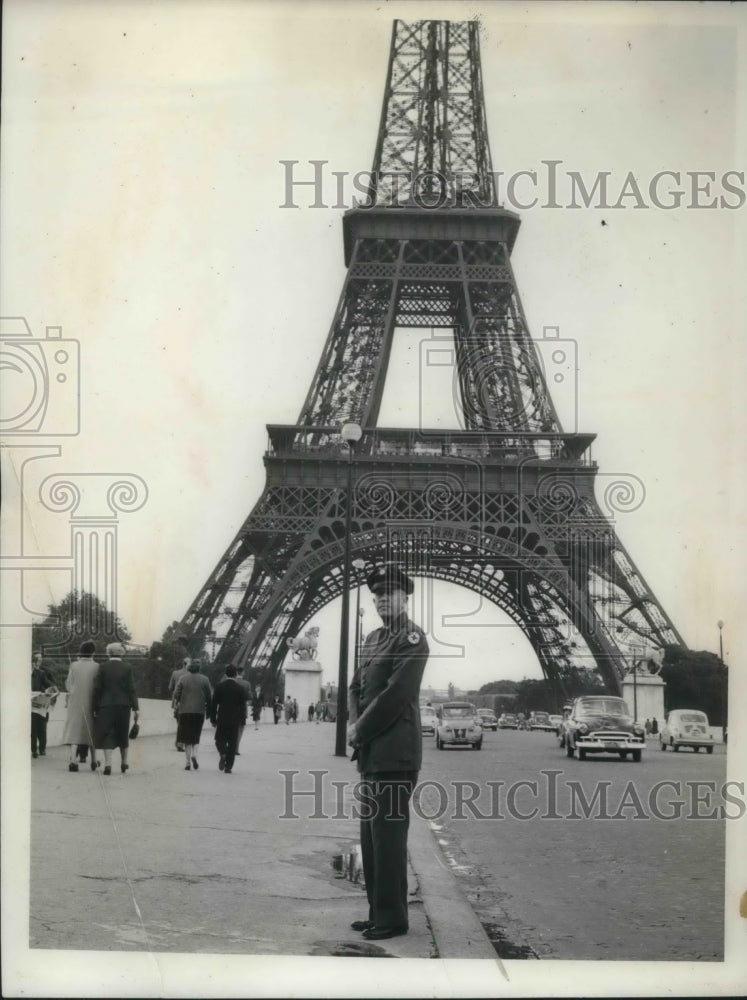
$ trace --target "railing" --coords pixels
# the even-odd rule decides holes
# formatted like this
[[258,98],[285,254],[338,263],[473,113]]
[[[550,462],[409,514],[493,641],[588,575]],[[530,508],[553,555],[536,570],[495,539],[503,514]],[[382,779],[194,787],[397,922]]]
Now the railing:
[[[393,428],[366,428],[355,449],[356,458],[384,458],[400,457],[423,458],[461,458],[486,462],[517,462],[531,460],[559,460],[585,465],[592,465],[590,447],[596,435],[531,432],[512,432]],[[268,425],[269,440],[267,454],[272,457],[323,456],[346,458],[348,446],[340,437],[340,428],[335,426]]]

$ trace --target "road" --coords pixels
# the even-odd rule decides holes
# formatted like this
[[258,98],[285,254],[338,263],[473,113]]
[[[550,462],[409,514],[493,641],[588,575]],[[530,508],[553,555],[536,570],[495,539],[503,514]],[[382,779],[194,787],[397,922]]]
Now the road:
[[450,864],[501,955],[505,957],[629,960],[719,960],[723,957],[725,820],[718,815],[724,804],[729,815],[737,815],[741,806],[723,802],[718,792],[724,784],[726,756],[719,745],[712,756],[687,750],[663,753],[650,740],[640,763],[599,756],[583,761],[567,759],[550,732],[486,731],[481,752],[464,748],[436,751],[434,739],[424,738],[424,761],[416,807],[429,819]]

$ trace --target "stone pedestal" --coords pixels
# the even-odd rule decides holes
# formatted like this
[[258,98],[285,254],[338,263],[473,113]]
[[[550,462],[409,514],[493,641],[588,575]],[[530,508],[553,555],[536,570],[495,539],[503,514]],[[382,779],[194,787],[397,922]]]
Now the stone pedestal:
[[285,666],[285,697],[295,698],[299,707],[299,721],[307,719],[307,713],[310,702],[315,704],[320,700],[321,692],[322,665],[317,660],[307,660],[287,659]]
[[625,676],[622,685],[622,696],[625,700],[631,713],[635,716],[637,721],[643,723],[647,717],[650,720],[657,719],[660,729],[664,719],[664,693],[665,683],[660,676],[647,673],[636,673],[635,678],[635,691],[633,673]]

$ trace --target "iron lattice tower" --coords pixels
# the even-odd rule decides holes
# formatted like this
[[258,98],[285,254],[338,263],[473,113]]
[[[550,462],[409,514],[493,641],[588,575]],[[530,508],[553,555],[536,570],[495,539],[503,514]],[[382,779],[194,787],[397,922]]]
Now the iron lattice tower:
[[[539,355],[529,335],[510,260],[521,220],[497,204],[487,134],[476,22],[395,22],[368,205],[347,210],[343,220],[346,277],[324,349],[296,425],[269,425],[265,488],[258,502],[183,619],[182,633],[219,649],[219,658],[260,667],[269,692],[287,653],[286,640],[342,591],[348,455],[339,433],[343,423],[358,423],[364,431],[355,453],[351,517],[353,558],[398,560],[414,575],[459,583],[499,605],[529,637],[547,679],[559,685],[580,660],[594,661],[608,689],[616,692],[636,648],[683,642],[621,543],[593,494],[597,468],[589,453],[594,434],[564,433],[548,391]],[[452,333],[463,429],[379,428],[378,419],[393,338],[397,327],[447,328]]]

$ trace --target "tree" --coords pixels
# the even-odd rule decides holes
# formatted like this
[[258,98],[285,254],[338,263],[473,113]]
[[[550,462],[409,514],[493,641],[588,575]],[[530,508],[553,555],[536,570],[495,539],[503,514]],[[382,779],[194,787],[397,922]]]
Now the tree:
[[32,650],[41,652],[45,664],[53,675],[56,685],[62,688],[70,663],[78,656],[80,645],[86,641],[94,641],[97,653],[103,653],[106,645],[111,642],[126,642],[131,639],[131,633],[115,613],[109,610],[104,602],[90,592],[72,590],[57,604],[50,604],[45,619],[32,623]]
[[482,685],[479,689],[479,694],[514,694],[518,686],[518,682],[511,680],[498,680]]
[[85,641],[94,641],[98,649],[113,641],[125,643],[132,638],[129,630],[114,612],[109,611],[105,603],[93,594],[74,590],[65,596],[61,602],[49,605],[46,617],[40,622],[34,622],[32,626],[32,644],[34,651],[39,650],[43,656],[64,659],[77,656],[80,644]]
[[680,646],[668,646],[665,651],[664,660],[660,675],[665,682],[665,711],[683,708],[697,709],[705,712],[711,725],[722,725],[725,696],[725,668],[717,655],[708,651],[693,651]]

